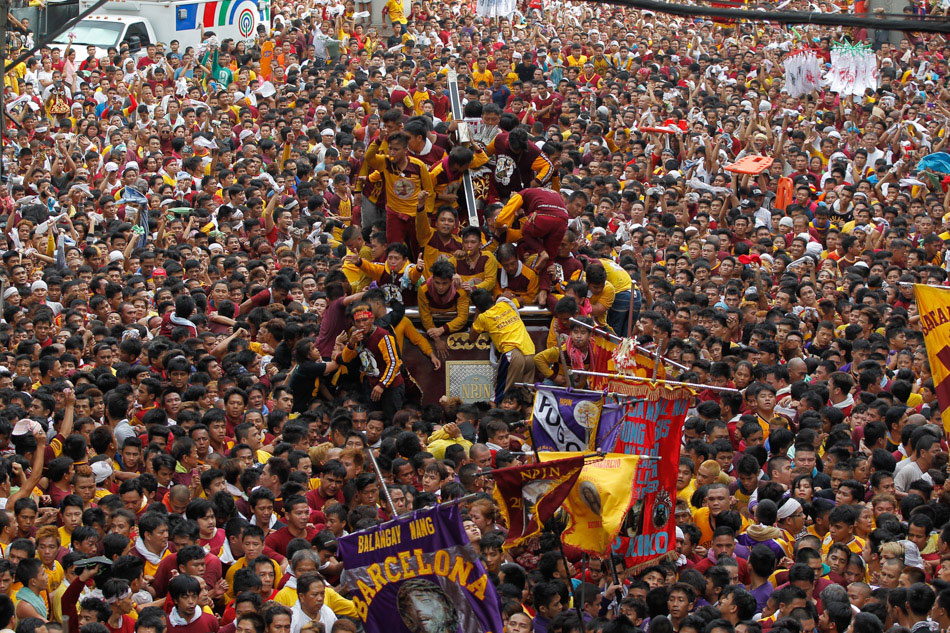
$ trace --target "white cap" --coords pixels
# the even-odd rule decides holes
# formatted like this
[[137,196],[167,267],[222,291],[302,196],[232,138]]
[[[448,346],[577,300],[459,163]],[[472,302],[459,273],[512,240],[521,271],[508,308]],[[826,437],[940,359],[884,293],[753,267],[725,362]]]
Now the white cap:
[[118,261],[124,261],[124,255],[121,251],[115,250],[109,253],[109,261],[110,263]]
[[15,287],[11,286],[4,291],[3,296],[4,299],[7,299],[16,294],[19,294],[18,289]]
[[34,434],[44,431],[43,427],[39,423],[32,419],[28,418],[23,418],[16,422],[11,435],[19,435]]
[[113,474],[113,467],[106,461],[102,461],[92,464],[91,468],[94,475],[96,484],[100,484]]
[[138,164],[134,161],[130,161],[128,162],[127,162],[123,170],[123,171],[131,169],[133,169],[140,172],[140,168]]
[[109,161],[105,164],[104,168],[106,172],[115,172],[119,170],[119,166],[114,162]]
[[333,129],[329,128],[325,128],[325,129],[321,131],[321,136],[327,136],[325,135],[335,136],[336,132]]
[[31,286],[31,292],[35,292],[38,290],[48,290],[48,287],[45,281],[38,280],[33,282]]

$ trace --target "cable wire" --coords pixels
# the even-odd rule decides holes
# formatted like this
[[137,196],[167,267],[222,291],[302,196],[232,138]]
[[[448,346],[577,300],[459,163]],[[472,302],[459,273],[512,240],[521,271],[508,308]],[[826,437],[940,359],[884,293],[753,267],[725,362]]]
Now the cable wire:
[[939,22],[917,19],[886,19],[869,16],[863,16],[794,11],[776,11],[722,8],[675,4],[650,0],[592,0],[602,4],[614,4],[642,10],[693,18],[702,17],[763,22],[774,22],[791,25],[816,25],[850,27],[861,27],[888,30],[950,34],[950,21]]

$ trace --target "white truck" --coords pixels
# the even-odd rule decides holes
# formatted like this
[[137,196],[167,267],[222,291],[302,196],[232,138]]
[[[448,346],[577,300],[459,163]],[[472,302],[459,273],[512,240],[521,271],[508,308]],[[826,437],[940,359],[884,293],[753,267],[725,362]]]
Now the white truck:
[[[171,40],[178,40],[182,53],[189,46],[198,47],[202,32],[214,32],[219,42],[225,39],[240,41],[254,40],[258,24],[264,24],[269,32],[270,20],[270,0],[111,0],[57,38],[53,45],[63,48],[71,42],[79,55],[83,55],[85,46],[95,46],[98,54],[104,55],[109,47],[117,47],[125,41],[135,50],[156,42],[163,42],[166,51]],[[94,0],[80,0],[80,12],[94,4]]]

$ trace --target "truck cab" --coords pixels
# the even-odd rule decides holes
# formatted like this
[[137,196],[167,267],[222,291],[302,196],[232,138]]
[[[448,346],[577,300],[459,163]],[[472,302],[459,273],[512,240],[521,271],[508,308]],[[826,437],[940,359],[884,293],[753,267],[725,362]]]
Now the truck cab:
[[150,22],[139,17],[123,15],[107,14],[102,15],[94,14],[83,19],[72,29],[56,38],[52,45],[63,50],[70,44],[69,33],[75,36],[71,42],[79,57],[83,55],[86,46],[95,46],[97,57],[105,56],[109,47],[117,48],[124,42],[128,43],[132,52],[143,50],[147,45],[156,41],[155,32]]

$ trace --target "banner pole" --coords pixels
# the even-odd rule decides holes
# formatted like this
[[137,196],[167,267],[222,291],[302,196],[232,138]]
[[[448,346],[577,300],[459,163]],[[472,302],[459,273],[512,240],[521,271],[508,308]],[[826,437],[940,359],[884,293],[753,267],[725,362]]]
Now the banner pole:
[[738,389],[719,387],[709,385],[666,380],[624,375],[620,374],[613,374],[598,372],[594,372],[583,370],[574,370],[578,374],[598,377],[613,378],[619,380],[623,380],[655,383],[686,387],[697,389],[705,389],[724,392],[735,393],[740,393]]
[[567,361],[567,356],[564,347],[569,339],[569,336],[565,336],[563,344],[560,337],[564,335],[558,335],[558,346],[560,361],[564,371],[566,384],[569,391],[573,391],[574,384],[571,367]]
[[391,515],[394,520],[398,515],[393,501],[388,490],[388,488],[371,448],[364,449],[368,455],[379,483],[381,489],[391,511]]
[[[588,328],[593,333],[616,343],[623,343],[623,338],[601,328],[587,324],[572,317],[570,323]],[[662,361],[684,371],[689,369],[689,367],[664,357]],[[653,351],[637,344],[633,344],[636,350],[648,355],[653,355]]]
[[[641,461],[654,460],[658,461],[664,458],[660,455],[636,455],[625,453],[624,452],[623,457],[635,457]],[[586,457],[600,457],[600,459],[605,459],[602,457],[608,453],[590,451],[590,455]],[[532,455],[527,451],[522,451],[519,453],[510,453],[513,455]],[[576,451],[582,454],[583,451]],[[482,473],[486,471],[478,471]],[[476,492],[475,494],[482,494]],[[450,501],[445,503],[451,503]]]
[[[565,573],[569,575],[566,581],[570,591],[576,614],[579,619],[579,623],[581,627],[584,627],[584,621],[581,609],[578,600],[574,599],[574,590],[572,580],[569,574],[570,564],[565,554],[562,540],[559,534],[558,538],[558,542],[560,554],[565,567]],[[582,578],[582,584],[584,581]]]
[[[575,393],[595,395],[610,395],[610,396],[634,399],[635,397],[628,394],[624,394],[606,391],[598,391],[576,388],[571,391]],[[553,385],[549,387],[545,385],[541,385],[530,383],[517,382],[515,386],[528,388],[536,390],[540,388],[548,388],[552,389],[557,387]],[[573,370],[575,374],[581,370]]]
[[620,612],[620,603],[619,594],[621,594],[623,587],[616,570],[616,567],[614,563],[613,554],[608,552],[607,560],[611,570],[611,574],[614,581],[614,584],[619,586],[614,598],[615,605],[614,610],[617,616]]

